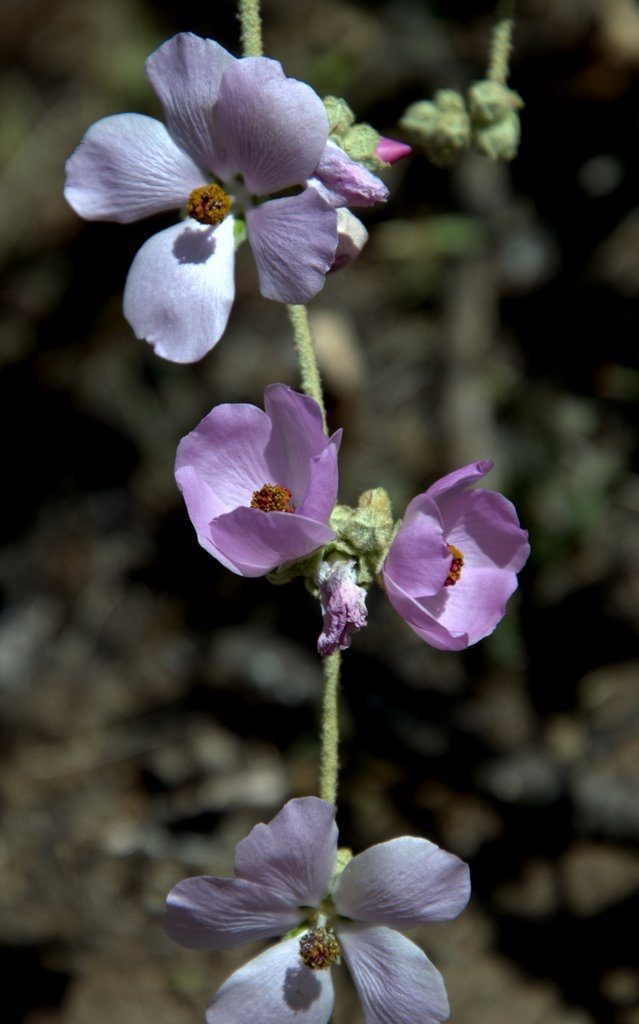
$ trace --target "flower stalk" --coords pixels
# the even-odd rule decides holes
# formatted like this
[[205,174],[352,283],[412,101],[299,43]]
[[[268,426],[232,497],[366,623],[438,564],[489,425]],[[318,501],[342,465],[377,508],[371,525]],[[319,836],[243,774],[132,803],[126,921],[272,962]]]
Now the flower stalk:
[[259,0],[239,0],[239,17],[241,25],[241,37],[244,56],[262,56],[263,52],[262,39],[262,30]]
[[322,385],[311,333],[307,309],[305,305],[288,305],[287,310],[290,322],[293,329],[295,346],[300,370],[301,382],[303,391],[317,402],[321,410],[325,431],[327,431],[327,424]]
[[499,0],[494,28],[491,43],[487,79],[505,86],[508,77],[514,27],[514,16],[515,0]]
[[324,684],[322,718],[320,776],[320,797],[329,803],[336,805],[339,764],[338,746],[339,742],[339,719],[338,696],[341,656],[339,650],[323,659],[324,671]]

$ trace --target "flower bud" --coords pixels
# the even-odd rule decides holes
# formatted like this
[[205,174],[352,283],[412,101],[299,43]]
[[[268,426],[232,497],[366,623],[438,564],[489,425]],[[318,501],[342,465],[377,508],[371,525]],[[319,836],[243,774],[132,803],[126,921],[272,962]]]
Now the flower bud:
[[332,136],[337,136],[337,142],[355,122],[355,115],[346,101],[341,98],[330,95],[323,98],[323,101],[327,114],[329,125],[329,134]]
[[375,154],[381,138],[380,134],[371,125],[364,123],[358,123],[349,128],[347,132],[342,136],[341,145],[351,159],[361,163],[372,171],[378,171],[384,166],[384,162]]
[[523,101],[518,94],[503,84],[487,80],[484,80],[473,84],[469,90],[469,108],[473,134],[473,141],[478,150],[493,160],[512,160],[516,154],[521,134],[518,110],[523,107]]
[[463,97],[454,90],[439,90],[435,95],[434,101],[419,101],[408,107],[399,123],[426,152],[429,158],[436,166],[445,167],[453,166],[468,148],[471,137],[470,122]]
[[341,505],[335,506],[330,518],[330,524],[338,535],[338,539],[335,543],[335,549],[357,558],[359,565],[359,583],[366,587],[378,574],[392,540],[396,528],[393,520],[391,504],[387,492],[382,488],[376,488],[365,492],[361,495],[356,509]]

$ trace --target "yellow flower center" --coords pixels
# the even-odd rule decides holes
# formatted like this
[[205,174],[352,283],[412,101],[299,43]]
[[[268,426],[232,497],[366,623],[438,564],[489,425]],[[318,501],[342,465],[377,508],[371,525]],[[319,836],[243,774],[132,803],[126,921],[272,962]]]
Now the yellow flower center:
[[458,582],[461,576],[461,571],[464,564],[464,558],[462,553],[454,546],[449,544],[447,546],[452,555],[452,559],[448,575],[444,583],[445,587],[453,586]]
[[200,223],[208,225],[219,225],[229,213],[233,200],[222,188],[215,184],[207,184],[194,189],[189,196],[186,207],[188,215]]
[[312,929],[301,936],[299,944],[301,958],[305,965],[313,970],[326,970],[334,963],[339,963],[341,956],[341,949],[334,932],[330,929],[318,927]]
[[267,512],[278,511],[291,512],[295,512],[296,508],[291,502],[292,494],[289,489],[281,485],[265,483],[262,488],[253,492],[250,507]]

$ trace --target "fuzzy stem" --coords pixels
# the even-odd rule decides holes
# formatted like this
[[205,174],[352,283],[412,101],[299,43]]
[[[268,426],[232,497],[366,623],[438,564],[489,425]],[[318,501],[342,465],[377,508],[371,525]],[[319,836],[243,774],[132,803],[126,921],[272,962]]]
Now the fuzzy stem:
[[321,411],[325,431],[327,430],[326,415],[321,380],[315,354],[306,305],[289,305],[287,309],[289,318],[293,329],[303,391],[317,402]]
[[320,797],[330,803],[336,804],[339,763],[338,751],[339,733],[338,695],[341,653],[339,651],[324,658],[324,685],[321,740],[320,786]]
[[243,52],[244,56],[262,56],[263,52],[262,41],[262,31],[260,11],[260,0],[239,0],[239,17],[241,24],[241,35]]
[[512,41],[514,26],[514,18],[515,0],[499,0],[494,28],[491,43],[487,78],[502,85],[506,85],[509,69],[509,60],[512,48]]

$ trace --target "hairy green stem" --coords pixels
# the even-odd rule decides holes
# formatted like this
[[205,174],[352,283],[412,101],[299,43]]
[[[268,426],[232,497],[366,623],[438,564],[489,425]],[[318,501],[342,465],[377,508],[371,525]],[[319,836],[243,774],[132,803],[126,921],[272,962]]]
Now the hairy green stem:
[[288,305],[287,309],[289,318],[293,329],[303,391],[317,402],[321,411],[325,432],[327,427],[322,385],[319,371],[316,359],[306,305]]
[[509,62],[512,46],[514,23],[515,0],[499,0],[491,44],[487,78],[502,85],[506,85],[509,69]]
[[259,56],[263,55],[262,38],[262,31],[260,11],[260,0],[239,0],[239,17],[241,24],[241,37],[244,56]]
[[324,683],[321,742],[320,781],[319,789],[321,798],[332,804],[336,804],[339,763],[338,749],[339,737],[339,720],[338,697],[341,655],[339,651],[324,658]]

